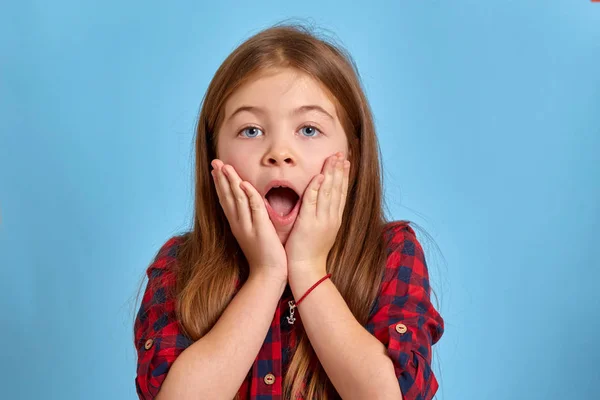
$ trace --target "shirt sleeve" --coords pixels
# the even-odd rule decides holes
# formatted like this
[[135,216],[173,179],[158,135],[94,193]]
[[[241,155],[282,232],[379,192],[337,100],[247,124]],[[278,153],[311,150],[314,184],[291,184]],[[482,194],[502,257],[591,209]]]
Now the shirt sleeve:
[[430,296],[429,276],[423,250],[412,228],[405,222],[393,224],[390,231],[387,263],[379,294],[372,309],[366,328],[386,346],[388,355],[392,360],[404,400],[431,400],[439,386],[431,368],[431,348],[442,336],[444,329],[444,321],[431,303]]
[[176,260],[175,255],[179,241],[179,237],[173,237],[162,246],[154,260],[147,270],[148,280],[140,307],[134,325],[135,344],[138,358],[135,382],[137,393],[140,399],[146,400],[155,398],[171,366],[180,353],[193,342],[181,332],[175,313],[175,300],[172,294],[176,281],[173,267]]

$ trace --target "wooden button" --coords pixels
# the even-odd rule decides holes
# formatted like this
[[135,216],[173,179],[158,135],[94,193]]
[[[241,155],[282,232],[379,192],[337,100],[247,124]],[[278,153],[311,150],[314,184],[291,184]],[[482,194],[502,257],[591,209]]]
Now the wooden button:
[[396,329],[398,333],[403,334],[407,331],[407,327],[403,324],[402,323],[398,323],[396,326]]
[[148,350],[152,347],[153,343],[153,339],[148,339],[145,343],[144,347],[147,351]]
[[264,382],[268,385],[272,385],[275,381],[275,377],[272,373],[268,373],[264,378]]

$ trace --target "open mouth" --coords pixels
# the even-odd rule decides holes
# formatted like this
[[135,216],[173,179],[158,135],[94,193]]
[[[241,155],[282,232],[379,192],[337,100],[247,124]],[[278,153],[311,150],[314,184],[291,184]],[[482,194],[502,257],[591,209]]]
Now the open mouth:
[[271,208],[279,217],[284,217],[289,215],[296,207],[299,201],[300,197],[295,191],[287,187],[282,186],[270,188],[265,197]]

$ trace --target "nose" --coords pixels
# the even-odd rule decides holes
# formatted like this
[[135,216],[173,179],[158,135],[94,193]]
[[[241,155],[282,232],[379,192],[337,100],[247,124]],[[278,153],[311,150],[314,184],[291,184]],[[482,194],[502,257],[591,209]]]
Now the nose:
[[265,165],[275,166],[294,165],[295,163],[295,158],[288,152],[282,152],[276,153],[271,151],[265,158]]
[[296,158],[288,144],[279,141],[271,146],[265,154],[263,161],[264,166],[291,166],[295,165],[297,161]]

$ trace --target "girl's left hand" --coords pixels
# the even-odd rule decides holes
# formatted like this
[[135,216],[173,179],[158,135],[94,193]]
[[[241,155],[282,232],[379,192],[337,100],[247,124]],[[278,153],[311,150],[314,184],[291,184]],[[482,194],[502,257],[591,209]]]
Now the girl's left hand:
[[291,277],[294,273],[307,274],[325,274],[325,269],[327,257],[332,247],[340,227],[347,196],[350,164],[344,157],[342,153],[338,152],[326,160],[322,172],[314,177],[308,186],[303,195],[301,208],[285,246],[288,263],[288,273]]

